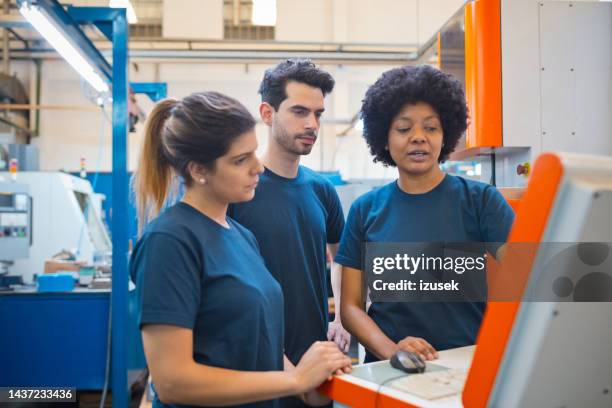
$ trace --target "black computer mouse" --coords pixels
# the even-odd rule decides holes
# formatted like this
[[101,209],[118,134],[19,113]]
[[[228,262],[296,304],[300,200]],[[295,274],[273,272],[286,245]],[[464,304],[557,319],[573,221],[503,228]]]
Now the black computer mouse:
[[426,364],[417,354],[404,350],[400,350],[395,354],[391,357],[390,362],[391,366],[395,368],[403,371],[407,373],[423,373],[426,368]]

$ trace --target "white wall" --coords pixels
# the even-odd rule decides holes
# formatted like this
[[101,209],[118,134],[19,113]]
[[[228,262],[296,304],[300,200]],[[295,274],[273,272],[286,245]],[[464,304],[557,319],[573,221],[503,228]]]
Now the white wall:
[[349,22],[348,27],[349,31],[348,36],[348,42],[375,43],[386,43],[417,44],[417,26],[418,0],[406,0],[402,1],[392,0],[378,0],[374,2],[370,0],[351,0],[347,12]]
[[329,42],[333,41],[333,28],[332,24],[333,20],[333,2],[329,0],[312,0],[306,1],[284,0],[277,0],[277,11],[276,40],[281,41],[299,41],[322,42]]
[[[60,169],[75,170],[79,168],[79,161],[81,157],[85,157],[91,169],[98,160],[97,148],[104,125],[106,129],[104,137],[106,141],[110,141],[110,125],[105,123],[101,111],[95,111],[96,106],[85,97],[83,90],[87,88],[80,80],[77,73],[62,60],[44,61],[42,69],[41,100],[41,105],[68,106],[76,106],[93,109],[91,111],[67,109],[66,110],[46,109],[41,110],[40,121],[40,128],[41,136],[33,139],[33,143],[40,148],[41,170],[56,170]],[[108,165],[104,160],[105,167],[110,168],[110,149],[102,150],[102,159],[108,159]]]
[[277,0],[277,18],[276,39],[283,41],[322,41],[398,44],[422,44],[432,37],[448,18],[464,4],[466,0],[313,0],[306,2],[291,0]]
[[163,14],[162,33],[163,37],[176,38],[222,39],[224,30],[223,23],[223,0],[167,0],[163,2]]
[[[434,35],[440,27],[455,11],[459,10],[466,0],[311,0],[307,1],[289,0],[277,0],[277,16],[276,39],[282,41],[382,43],[393,44],[422,44]],[[223,35],[223,0],[164,0],[163,5],[163,37],[182,38],[221,39]],[[103,6],[109,3],[105,0],[71,0],[72,5]]]

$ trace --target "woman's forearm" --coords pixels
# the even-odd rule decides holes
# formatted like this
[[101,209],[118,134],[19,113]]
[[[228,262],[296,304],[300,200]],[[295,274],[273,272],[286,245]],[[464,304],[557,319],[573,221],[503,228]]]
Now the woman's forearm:
[[[315,389],[295,396],[300,399],[306,404],[312,406],[320,406],[327,405],[332,401],[325,396],[322,395]],[[289,372],[295,370],[295,366],[291,362],[285,355],[284,358],[284,371]]]
[[345,302],[342,306],[341,312],[343,325],[365,348],[374,354],[380,359],[387,360],[397,351],[397,345],[386,336],[378,326],[362,308],[356,305]]
[[251,372],[230,370],[194,363],[184,367],[176,367],[176,374],[169,376],[166,383],[153,379],[158,396],[162,402],[172,404],[198,405],[205,406],[226,406],[273,399],[301,393],[297,378],[290,372],[277,371],[259,372]]

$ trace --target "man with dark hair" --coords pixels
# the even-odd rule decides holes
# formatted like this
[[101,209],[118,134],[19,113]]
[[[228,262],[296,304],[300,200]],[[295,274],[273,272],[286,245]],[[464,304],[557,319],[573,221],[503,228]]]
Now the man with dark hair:
[[331,75],[317,67],[309,60],[305,60],[288,59],[271,69],[267,70],[260,86],[259,92],[262,97],[262,101],[268,103],[277,111],[283,100],[287,99],[286,85],[290,81],[308,85],[313,88],[318,88],[322,93],[324,97],[328,94],[332,92],[335,82]]
[[[338,194],[330,182],[315,172],[299,164],[301,155],[309,155],[318,136],[325,96],[333,90],[334,82],[332,76],[308,60],[287,60],[266,71],[259,90],[262,98],[260,113],[263,122],[270,127],[268,147],[261,160],[265,167],[252,201],[232,205],[228,214],[253,232],[259,243],[267,267],[280,283],[284,293],[285,337],[285,352],[292,364],[297,364],[303,354],[314,341],[333,339],[342,350],[348,351],[350,337],[340,323],[340,271],[337,265],[332,263],[332,284],[335,301],[335,321],[328,322],[326,255],[326,247],[335,256],[344,225],[344,218]],[[284,401],[284,406],[300,406],[301,402],[294,398]]]

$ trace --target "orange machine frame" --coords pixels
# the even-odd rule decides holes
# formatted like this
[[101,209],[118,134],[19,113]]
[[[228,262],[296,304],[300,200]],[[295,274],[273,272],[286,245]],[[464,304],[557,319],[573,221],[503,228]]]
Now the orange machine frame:
[[[506,346],[511,335],[513,325],[519,309],[520,301],[489,302],[477,340],[477,346],[462,396],[463,405],[468,408],[477,408],[486,407],[500,366],[502,362]],[[555,154],[547,153],[540,156],[536,162],[528,187],[522,200],[508,240],[509,243],[536,243],[541,242],[563,174],[561,159]],[[354,407],[383,407],[387,408],[414,407],[414,405],[383,394],[377,395],[376,391],[364,388],[345,380],[340,375],[325,384],[318,390],[336,401]],[[529,263],[513,269],[513,282],[522,293],[531,269]]]
[[503,147],[502,130],[502,72],[501,49],[501,0],[473,0],[465,5],[464,11],[465,19],[465,78],[466,96],[471,118],[466,137],[466,148],[491,147]]
[[507,199],[508,204],[510,205],[516,215],[518,212],[518,211],[521,201],[520,199]]
[[[478,337],[476,350],[463,393],[463,402],[465,407],[485,407],[493,387],[499,366],[502,362],[504,351],[511,334],[513,325],[519,309],[520,302],[489,302],[487,308]],[[561,161],[557,155],[547,153],[541,155],[536,162],[532,176],[520,206],[508,240],[509,243],[535,243],[540,242],[545,230],[563,174],[563,169]],[[524,285],[527,281],[530,267],[516,269],[513,278],[519,281]]]

